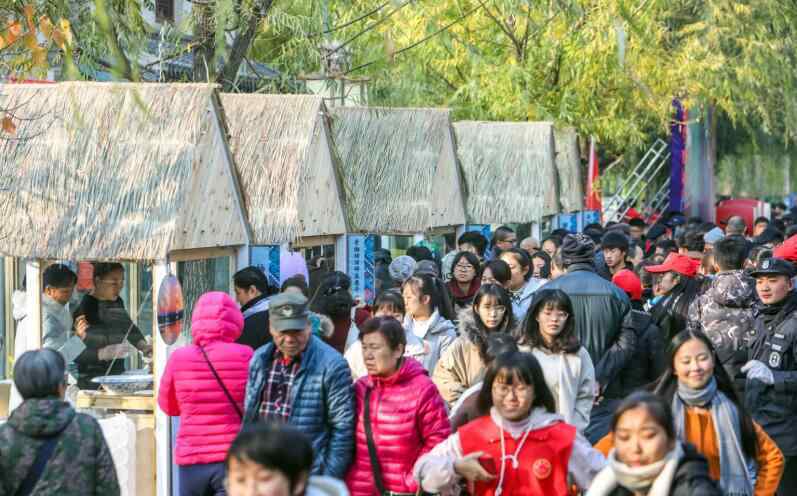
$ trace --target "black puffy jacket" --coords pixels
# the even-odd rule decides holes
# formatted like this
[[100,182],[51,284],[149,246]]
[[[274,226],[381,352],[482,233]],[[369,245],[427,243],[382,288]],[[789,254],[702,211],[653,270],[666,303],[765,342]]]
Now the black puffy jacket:
[[763,362],[772,370],[775,384],[769,385],[757,380],[747,380],[745,391],[745,406],[751,413],[754,419],[776,443],[786,457],[797,456],[797,293],[792,292],[780,311],[771,320],[762,312],[766,307],[758,306],[755,323],[756,335],[751,348],[749,359]]
[[[722,496],[722,492],[714,481],[710,478],[706,459],[690,443],[683,443],[684,455],[678,467],[672,484],[670,488],[669,496]],[[631,496],[633,493],[623,487],[618,487],[606,496]]]
[[651,315],[643,311],[633,309],[626,318],[626,326],[635,330],[637,339],[636,353],[632,356],[626,366],[611,380],[603,395],[609,399],[621,399],[634,391],[652,383],[663,373],[667,366],[666,359],[666,348],[661,330],[656,325]]
[[570,297],[574,308],[575,330],[582,346],[586,348],[595,366],[597,380],[602,386],[606,386],[626,364],[635,351],[636,345],[636,333],[632,328],[623,326],[625,319],[630,310],[630,303],[626,294],[618,287],[598,275],[591,264],[580,263],[571,265],[568,269],[568,273],[546,284],[544,289],[560,289]]

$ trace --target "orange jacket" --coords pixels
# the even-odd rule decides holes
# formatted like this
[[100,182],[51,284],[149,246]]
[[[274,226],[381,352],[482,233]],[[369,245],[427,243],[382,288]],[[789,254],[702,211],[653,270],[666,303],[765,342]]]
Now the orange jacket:
[[[685,433],[686,441],[694,445],[700,453],[707,457],[711,479],[719,480],[720,476],[719,450],[712,417],[709,410],[704,409],[686,408],[686,414]],[[758,448],[756,459],[758,466],[758,472],[753,496],[775,496],[784,468],[784,458],[780,450],[774,442],[758,424],[754,422]],[[593,446],[607,457],[609,452],[614,446],[613,435],[610,433]]]

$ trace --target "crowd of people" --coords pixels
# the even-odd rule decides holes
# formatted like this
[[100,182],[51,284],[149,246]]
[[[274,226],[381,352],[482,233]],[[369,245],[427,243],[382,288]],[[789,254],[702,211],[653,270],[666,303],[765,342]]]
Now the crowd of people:
[[[311,284],[301,275],[287,279],[277,292],[259,269],[250,266],[234,275],[235,299],[222,292],[205,293],[196,303],[191,319],[192,344],[172,352],[158,388],[158,406],[168,415],[181,417],[174,455],[181,494],[300,496],[306,494],[369,496],[431,494],[516,495],[765,496],[797,494],[797,296],[792,283],[797,274],[797,216],[777,208],[772,218],[757,218],[751,227],[739,216],[720,226],[671,211],[650,225],[638,217],[627,222],[589,225],[579,234],[556,230],[543,240],[519,239],[510,227],[498,227],[489,240],[477,232],[465,232],[442,257],[419,245],[396,258],[381,250],[376,263],[377,296],[370,306],[354,299],[348,275],[332,271]],[[110,456],[96,422],[63,402],[70,359],[85,371],[116,354],[115,340],[85,339],[101,323],[121,319],[114,272],[102,272],[98,282],[111,288],[83,306],[72,324],[85,347],[75,359],[65,356],[63,340],[17,357],[15,381],[23,402],[0,429],[0,472],[4,473],[0,494],[72,494],[70,487],[94,488],[93,495],[118,492]],[[63,306],[71,279],[44,276],[47,296]],[[73,478],[56,469],[71,460],[92,466]],[[130,342],[141,350],[149,346],[137,333]],[[41,457],[53,457],[43,471]]]

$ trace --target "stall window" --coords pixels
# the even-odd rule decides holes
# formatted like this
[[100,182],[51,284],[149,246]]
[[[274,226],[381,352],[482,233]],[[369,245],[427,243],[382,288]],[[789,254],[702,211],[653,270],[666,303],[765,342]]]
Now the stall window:
[[179,262],[178,267],[178,277],[182,285],[185,307],[185,317],[183,329],[183,335],[190,343],[190,322],[193,309],[196,302],[201,295],[209,291],[221,291],[229,293],[231,289],[231,268],[232,258],[228,256],[202,260]]

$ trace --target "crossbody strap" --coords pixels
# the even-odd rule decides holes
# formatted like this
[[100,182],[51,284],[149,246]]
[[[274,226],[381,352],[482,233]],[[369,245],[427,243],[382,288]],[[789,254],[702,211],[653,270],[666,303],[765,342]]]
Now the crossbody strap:
[[243,414],[240,407],[235,401],[214,367],[208,357],[203,347],[199,346],[200,352],[201,350],[203,356],[214,376],[216,380],[222,389],[225,395],[230,403],[234,408],[239,417],[239,418],[243,419]]
[[[22,483],[15,493],[15,496],[27,496],[32,494],[33,490],[40,479],[46,467],[48,462],[52,456],[61,434],[66,428],[66,427],[57,433],[47,438],[37,451],[37,454],[33,464]],[[72,422],[70,421],[67,426]]]
[[364,427],[367,441],[369,456],[374,477],[375,484],[380,495],[384,495],[386,493],[383,481],[381,469],[377,456],[376,448],[371,427],[370,408],[370,399],[373,388],[368,388],[365,395],[364,418]]

